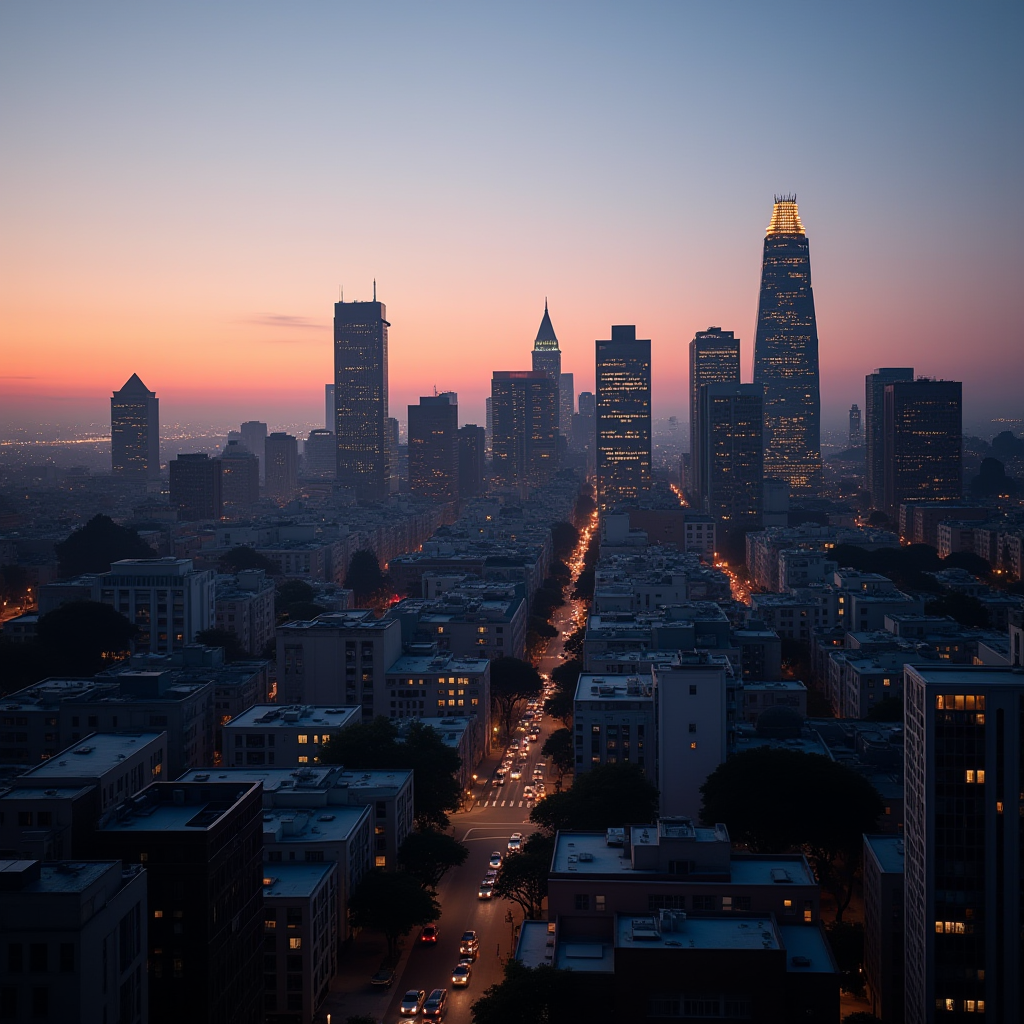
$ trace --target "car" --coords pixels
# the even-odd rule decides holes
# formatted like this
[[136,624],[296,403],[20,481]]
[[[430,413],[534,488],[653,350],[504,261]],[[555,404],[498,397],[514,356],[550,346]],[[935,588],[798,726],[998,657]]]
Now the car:
[[522,770],[518,767],[513,767],[510,773],[510,778],[515,781],[522,778]]
[[510,750],[515,751],[519,749],[520,744],[518,739],[513,739],[510,744]]
[[503,786],[505,781],[504,775],[497,775],[492,781],[492,786]]
[[419,937],[420,944],[437,944],[439,933],[438,927],[432,924],[427,924],[422,930]]
[[534,796],[534,788],[530,785],[525,785],[523,792],[523,796],[528,799]]
[[514,832],[508,841],[507,848],[509,852],[516,852],[520,850],[522,845],[523,837],[522,833],[518,832]]
[[532,743],[537,741],[539,736],[531,733],[527,736],[527,740]]
[[445,1016],[448,994],[447,989],[436,989],[431,991],[424,1004],[422,1010],[422,1016],[427,1019],[441,1019]]
[[389,988],[393,983],[395,976],[395,971],[390,968],[382,968],[373,975],[370,981],[371,985]]
[[489,869],[485,875],[485,880],[488,880],[492,882],[496,880],[498,873],[497,869]]
[[481,882],[478,891],[478,899],[489,900],[493,898],[494,880],[486,879]]
[[472,956],[468,955],[460,956],[459,965],[467,965],[472,967],[476,957],[475,955]]
[[460,940],[459,949],[460,954],[471,954],[477,951],[479,947],[478,937],[475,930],[466,930],[463,934]]
[[460,963],[453,969],[451,978],[453,987],[464,987],[468,986],[472,969],[469,964]]
[[489,862],[489,866],[494,869],[500,868],[503,859],[501,852],[496,850],[492,852]]
[[405,993],[400,1005],[400,1013],[413,1016],[419,1013],[426,996],[425,990],[410,990]]

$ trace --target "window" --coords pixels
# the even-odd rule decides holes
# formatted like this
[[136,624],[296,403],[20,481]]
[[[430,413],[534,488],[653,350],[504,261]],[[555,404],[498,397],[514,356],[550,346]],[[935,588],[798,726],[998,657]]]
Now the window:
[[297,737],[297,742],[300,744],[307,744],[308,740],[308,735],[304,734],[299,734]]
[[698,742],[694,741],[690,743],[690,749],[692,750],[696,750],[697,748],[697,743]]
[[717,908],[716,904],[717,900],[715,896],[711,895],[695,895],[693,898],[693,910],[698,911],[715,911]]
[[59,949],[59,970],[63,973],[72,973],[75,968],[75,948],[73,943],[61,943]]
[[574,909],[577,911],[590,911],[590,899],[589,894],[576,894],[574,897]]
[[375,867],[380,868],[386,868],[386,856],[378,853],[375,857]]
[[34,987],[32,990],[32,1016],[35,1018],[42,1018],[48,1016],[48,989],[45,987]]
[[604,895],[595,895],[595,910],[601,912],[605,911],[606,907],[606,899]]
[[685,910],[685,896],[674,894],[650,894],[648,897],[648,910],[652,912],[663,909]]
[[288,941],[288,945],[289,949],[294,950],[298,950],[302,948],[302,941],[301,937],[290,937]]
[[969,784],[984,784],[985,780],[985,770],[981,769],[977,770],[967,769],[965,781]]
[[14,974],[21,973],[23,969],[23,946],[19,943],[10,943],[8,946],[8,956],[7,960],[9,973]]
[[689,694],[693,696],[697,695],[697,688],[696,684],[690,684],[689,689]]
[[689,733],[694,734],[697,732],[697,723],[690,722],[688,728]]
[[12,986],[5,986],[0,989],[0,1019],[9,1019],[17,1016],[17,989]]
[[34,972],[43,973],[47,972],[47,945],[44,943],[34,943],[29,945],[30,957],[30,971]]

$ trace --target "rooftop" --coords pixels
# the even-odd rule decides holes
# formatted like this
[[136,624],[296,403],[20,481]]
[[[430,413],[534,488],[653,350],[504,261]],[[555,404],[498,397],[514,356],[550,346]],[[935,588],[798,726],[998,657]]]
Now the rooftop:
[[38,876],[32,865],[39,862],[19,860],[2,860],[0,864],[0,889],[34,893],[81,893],[98,881],[116,864],[120,869],[120,863],[116,861],[56,862],[38,864]]
[[922,679],[925,684],[931,686],[948,686],[957,687],[993,685],[1024,685],[1024,676],[1010,668],[981,666],[960,666],[936,664],[927,664],[906,665],[907,675],[915,675]]
[[903,874],[905,869],[905,844],[902,836],[877,834],[879,835],[864,835],[864,843],[872,852],[884,873]]
[[316,726],[339,729],[359,719],[362,710],[357,706],[328,707],[324,706],[302,705],[257,704],[238,715],[225,724],[226,729],[245,728],[290,728]]
[[548,922],[537,920],[525,920],[521,926],[515,954],[517,960],[529,967],[534,967],[553,964],[555,943],[554,935],[549,930]]
[[145,747],[163,741],[166,745],[166,732],[154,732],[124,733],[93,733],[24,773],[23,778],[30,780],[62,779],[71,776],[86,778],[99,778]]
[[598,700],[603,701],[634,701],[652,698],[652,684],[650,674],[643,676],[622,676],[587,673],[581,673],[575,695],[576,701]]
[[214,783],[161,782],[153,784],[119,806],[99,827],[105,831],[122,832],[160,832],[209,830],[219,823],[237,804],[255,789],[255,785],[241,785]]
[[401,657],[387,669],[387,674],[420,674],[460,672],[482,674],[489,664],[489,659],[477,659],[462,657],[442,653],[437,655],[421,656],[408,655]]
[[264,899],[283,898],[307,898],[313,895],[324,881],[336,868],[334,861],[322,863],[282,863],[268,864],[264,865],[263,891]]
[[363,805],[357,806],[333,806],[322,808],[296,809],[281,808],[263,809],[263,830],[264,842],[295,842],[302,843],[347,841],[369,814],[369,808]]
[[616,914],[615,942],[616,948],[640,948],[644,949],[672,947],[702,949],[778,950],[784,947],[773,915],[766,915],[697,917],[678,911],[671,911],[658,915]]

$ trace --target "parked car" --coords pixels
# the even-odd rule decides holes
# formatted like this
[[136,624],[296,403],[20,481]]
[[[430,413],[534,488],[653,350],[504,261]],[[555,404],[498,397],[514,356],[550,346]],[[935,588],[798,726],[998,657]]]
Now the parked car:
[[471,966],[468,964],[461,963],[453,969],[452,976],[452,985],[455,987],[466,987],[469,983],[471,972]]
[[427,924],[422,930],[419,939],[420,944],[437,944],[439,933],[438,927],[432,924]]
[[423,1006],[422,1013],[423,1018],[441,1020],[445,1015],[448,993],[446,989],[436,989],[431,991]]
[[410,1015],[415,1015],[419,1013],[426,996],[425,990],[410,990],[405,993],[400,1005],[400,1013]]
[[371,985],[389,988],[393,983],[395,976],[395,971],[390,968],[382,968],[373,975],[371,979]]
[[521,849],[523,838],[522,833],[516,832],[511,836],[507,845],[508,852],[517,852]]
[[500,851],[497,850],[492,852],[489,862],[489,867],[496,869],[500,868],[503,859]]
[[486,879],[481,882],[478,891],[478,899],[489,900],[493,898],[493,893],[494,883],[491,879]]
[[460,954],[469,955],[477,952],[479,947],[478,937],[475,930],[466,930],[463,934],[460,940],[459,949]]

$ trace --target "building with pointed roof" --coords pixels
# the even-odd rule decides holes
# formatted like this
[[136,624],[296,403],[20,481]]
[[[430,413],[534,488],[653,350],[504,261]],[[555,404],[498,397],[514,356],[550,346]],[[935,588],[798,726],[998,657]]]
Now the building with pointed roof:
[[543,372],[553,379],[558,387],[558,396],[556,404],[556,425],[561,433],[567,435],[571,430],[573,406],[573,391],[572,374],[562,374],[561,369],[561,353],[559,343],[549,316],[547,299],[545,299],[544,314],[535,339],[532,355],[532,368],[534,372]]
[[113,392],[111,400],[111,436],[112,470],[115,475],[142,481],[158,479],[160,474],[158,400],[156,394],[148,389],[134,372],[121,390]]

